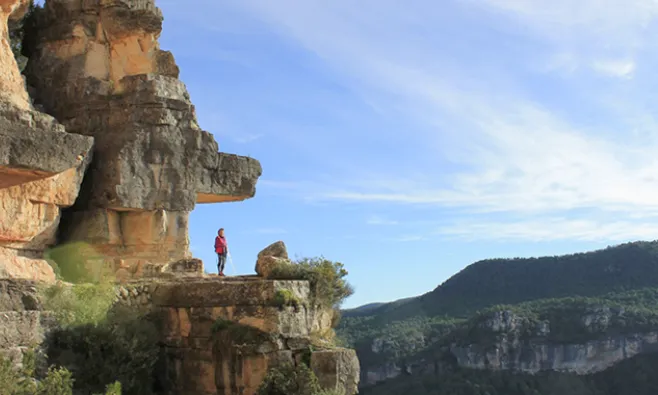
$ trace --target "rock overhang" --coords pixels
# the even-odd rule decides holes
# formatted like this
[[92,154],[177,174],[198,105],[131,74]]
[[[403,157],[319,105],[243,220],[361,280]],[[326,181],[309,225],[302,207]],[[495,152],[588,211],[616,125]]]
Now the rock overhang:
[[28,111],[17,108],[8,103],[0,103],[0,188],[5,188],[46,178],[66,171],[70,169],[85,168],[89,162],[93,144],[93,138],[86,136],[70,134],[65,132],[63,127],[51,117],[35,111]]

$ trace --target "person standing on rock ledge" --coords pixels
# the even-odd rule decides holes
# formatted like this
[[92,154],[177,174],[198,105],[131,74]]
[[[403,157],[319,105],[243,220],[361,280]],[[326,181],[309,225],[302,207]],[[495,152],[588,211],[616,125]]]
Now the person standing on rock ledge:
[[218,230],[218,235],[215,239],[215,251],[218,256],[218,272],[219,276],[224,276],[224,273],[223,273],[225,265],[228,252],[228,247],[227,242],[224,236],[224,229],[222,228]]

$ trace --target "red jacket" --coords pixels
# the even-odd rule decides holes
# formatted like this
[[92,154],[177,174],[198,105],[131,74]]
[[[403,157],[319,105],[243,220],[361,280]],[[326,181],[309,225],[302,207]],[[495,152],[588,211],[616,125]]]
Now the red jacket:
[[227,251],[227,243],[225,238],[217,236],[215,239],[215,252],[219,254],[225,254]]

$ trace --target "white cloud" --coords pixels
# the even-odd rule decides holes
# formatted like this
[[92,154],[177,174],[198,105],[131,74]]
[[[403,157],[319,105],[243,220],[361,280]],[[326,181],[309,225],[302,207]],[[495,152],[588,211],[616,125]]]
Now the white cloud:
[[388,219],[380,216],[374,215],[370,217],[369,217],[367,221],[367,224],[372,225],[394,225],[398,224],[398,221]]
[[427,240],[427,237],[422,235],[404,235],[393,239],[394,241],[401,242],[411,242],[422,241]]
[[263,137],[263,133],[253,133],[246,131],[240,125],[233,122],[219,111],[213,110],[210,116],[200,120],[200,126],[210,132],[215,136],[220,146],[220,150],[222,150],[222,140],[229,139],[235,143],[240,144],[246,144],[251,143]]
[[[437,164],[416,168],[416,174],[410,175],[408,169],[367,176],[354,171],[298,182],[266,184],[271,188],[282,187],[310,200],[397,203],[469,209],[469,213],[557,214],[574,209],[594,209],[604,212],[623,213],[638,219],[625,221],[595,219],[583,214],[570,220],[555,221],[548,232],[542,222],[524,221],[515,223],[495,222],[458,226],[459,232],[485,235],[486,231],[509,237],[528,236],[551,239],[561,225],[571,230],[563,233],[578,238],[648,236],[658,229],[641,217],[658,213],[658,131],[647,115],[658,110],[644,91],[635,91],[647,85],[641,80],[606,104],[595,93],[606,88],[609,95],[618,92],[620,78],[636,77],[643,60],[653,66],[656,60],[651,25],[658,13],[658,2],[646,0],[533,0],[464,0],[460,2],[423,2],[414,5],[388,0],[366,0],[355,6],[352,1],[244,0],[240,6],[332,67],[340,80],[380,113],[399,113],[421,127],[400,131],[417,143],[419,152],[432,151]],[[562,70],[602,74],[613,78],[604,85],[584,85],[579,81],[549,94],[552,81],[532,81],[536,68],[523,68],[548,58],[543,71]],[[473,31],[478,23],[508,40],[529,40],[523,44],[487,41]],[[413,169],[418,158],[398,158],[394,147],[384,155]],[[574,90],[585,103],[574,105],[560,103],[559,94],[569,99]],[[468,19],[469,25],[454,19],[466,10],[478,18]],[[644,112],[632,104],[646,99]],[[596,115],[580,116],[585,105]],[[645,131],[641,137],[630,132],[637,129]],[[384,138],[377,130],[372,136]],[[459,33],[458,40],[448,39]]]
[[473,240],[509,241],[514,240],[537,241],[585,241],[589,242],[612,241],[619,242],[631,240],[652,240],[658,238],[658,221],[641,223],[625,220],[601,221],[583,219],[553,218],[513,222],[487,222],[481,223],[467,222],[457,223],[439,228],[437,233],[443,236],[460,239]]
[[553,49],[557,48],[558,53],[553,54],[547,69],[561,69],[572,72],[580,68],[589,68],[610,77],[629,78],[635,68],[635,58],[640,52],[649,48],[656,49],[655,42],[648,30],[658,16],[658,3],[654,0],[552,0],[464,0],[476,7],[480,7],[492,11],[493,15],[504,15],[504,25],[506,29],[516,29],[524,34],[530,33]]
[[606,60],[594,61],[593,68],[603,74],[615,77],[630,77],[635,69],[635,62],[632,60],[620,60]]

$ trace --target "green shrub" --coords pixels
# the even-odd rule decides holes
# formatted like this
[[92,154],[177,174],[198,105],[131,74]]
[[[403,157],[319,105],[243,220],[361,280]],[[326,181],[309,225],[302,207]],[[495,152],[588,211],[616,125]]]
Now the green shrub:
[[300,306],[300,301],[292,291],[287,289],[279,289],[275,294],[273,302],[275,306],[279,307],[292,306],[296,308]]
[[312,394],[315,395],[346,395],[345,391],[344,390],[330,389],[322,389]]
[[28,353],[23,356],[23,368],[16,368],[10,360],[0,356],[0,395],[72,395],[73,382],[72,373],[65,368],[51,366],[48,371],[45,377],[39,381],[35,380],[34,371],[34,353]]
[[354,293],[353,287],[344,279],[348,274],[342,263],[330,261],[321,256],[317,258],[304,258],[292,264],[282,263],[273,268],[270,278],[277,279],[296,279],[309,281],[312,293],[315,299],[321,306],[328,307],[339,308],[343,301]]
[[224,332],[228,335],[230,340],[233,345],[252,345],[256,346],[263,343],[273,340],[273,335],[267,332],[265,332],[257,328],[222,318],[218,318],[212,325],[212,332],[216,334]]
[[4,357],[0,356],[0,395],[32,395],[35,391],[35,386],[30,376],[26,376],[25,372],[15,368],[12,362]]
[[215,320],[211,327],[211,331],[214,333],[217,333],[224,330],[229,328],[234,324],[233,321],[228,320],[220,317]]
[[276,368],[270,369],[257,391],[257,395],[313,395],[321,391],[317,378],[310,368],[302,363],[295,366],[288,364],[284,364]]
[[74,381],[71,372],[64,368],[57,368],[51,367],[48,371],[47,376],[42,380],[38,384],[36,395],[72,395]]
[[125,393],[147,395],[152,393],[155,377],[154,370],[159,356],[158,333],[155,325],[148,317],[130,316],[111,314],[106,321],[98,325],[90,324],[65,328],[51,332],[46,340],[49,361],[75,370],[75,389],[99,393],[106,390],[108,384],[119,381]]
[[91,324],[96,326],[105,320],[115,300],[116,296],[113,284],[106,282],[96,284],[82,284],[68,285],[60,283],[42,289],[40,293],[43,304],[45,310],[52,311],[61,326],[68,327]]
[[60,279],[72,283],[97,283],[106,280],[110,275],[108,268],[105,267],[99,254],[92,245],[82,242],[72,242],[74,243],[63,244],[46,251],[45,258],[51,265]]
[[108,385],[106,388],[105,395],[122,395],[122,387],[120,382],[118,381]]

